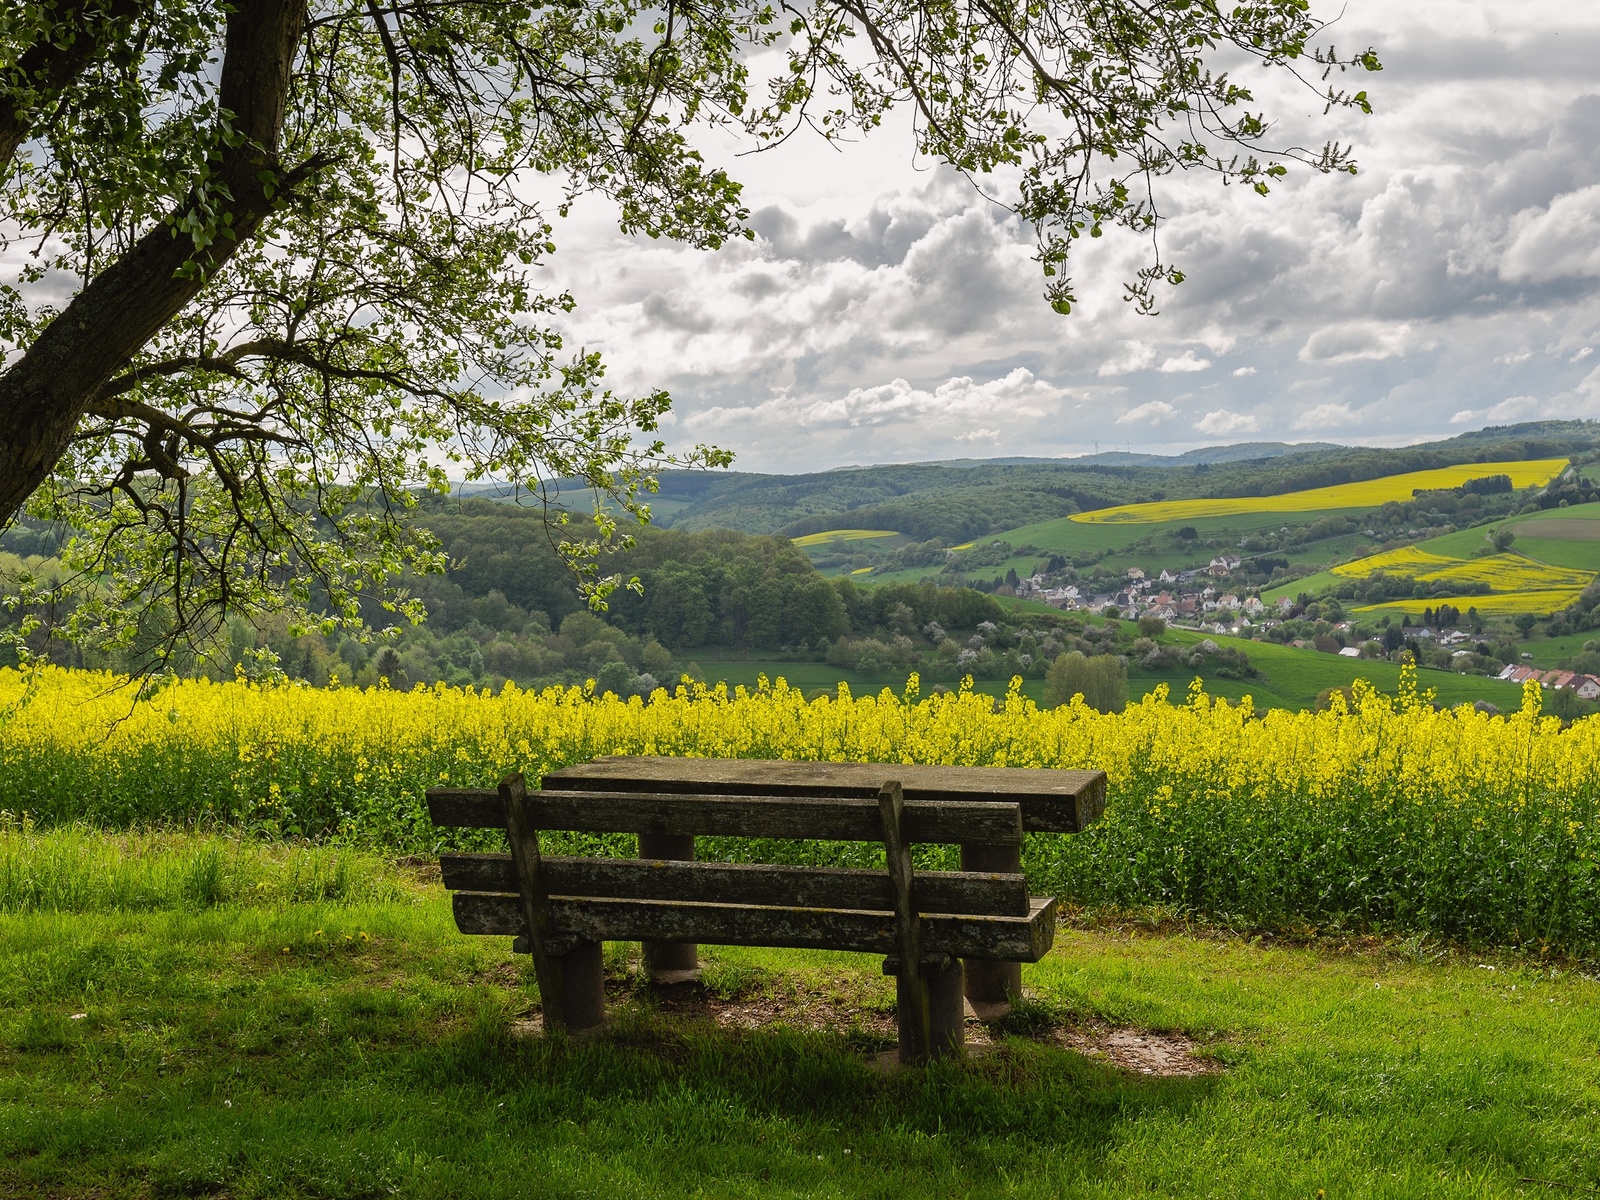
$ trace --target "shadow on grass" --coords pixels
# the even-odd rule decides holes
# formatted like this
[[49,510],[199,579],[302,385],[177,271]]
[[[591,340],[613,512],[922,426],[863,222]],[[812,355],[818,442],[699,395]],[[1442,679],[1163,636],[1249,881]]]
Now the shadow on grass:
[[702,1115],[689,1126],[706,1135],[725,1136],[732,1130],[713,1126],[771,1123],[863,1139],[939,1138],[975,1150],[990,1142],[1020,1139],[1038,1151],[1068,1147],[1088,1154],[1117,1142],[1116,1127],[1159,1112],[1178,1119],[1204,1100],[1216,1084],[1215,1077],[1147,1078],[1045,1042],[1012,1036],[968,1059],[887,1073],[875,1070],[848,1032],[788,1028],[732,1029],[637,1011],[623,1013],[598,1035],[575,1038],[510,1033],[503,1023],[482,1022],[418,1053],[411,1074],[417,1088],[473,1095],[482,1105],[515,1104],[526,1120],[554,1123],[588,1119],[598,1106],[627,1108],[642,1131],[668,1112],[680,1112],[686,1097],[694,1097]]

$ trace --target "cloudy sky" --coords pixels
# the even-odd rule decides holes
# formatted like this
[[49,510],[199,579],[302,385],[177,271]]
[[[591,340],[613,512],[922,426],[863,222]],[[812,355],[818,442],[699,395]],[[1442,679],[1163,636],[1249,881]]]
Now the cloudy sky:
[[1266,198],[1201,177],[1168,181],[1165,249],[1189,280],[1164,297],[1158,317],[1139,317],[1119,296],[1144,250],[1132,241],[1101,240],[1072,264],[1081,304],[1065,319],[1046,309],[1028,232],[956,177],[913,160],[905,128],[889,129],[841,152],[811,143],[733,160],[710,146],[744,183],[758,239],[713,254],[619,235],[602,205],[588,202],[558,226],[552,280],[572,289],[581,306],[569,325],[571,345],[603,350],[618,389],[669,388],[677,401],[669,437],[729,446],[743,469],[793,472],[856,463],[1021,455],[1062,456],[1115,448],[1170,451],[1245,439],[1400,444],[1538,416],[1600,416],[1600,171],[1600,7],[1568,1],[1351,0],[1329,36],[1343,51],[1373,44],[1386,70],[1357,80],[1373,97],[1376,114],[1324,117],[1312,98],[1286,90],[1270,101],[1288,139],[1354,141],[1361,175],[1326,179],[1301,170]]

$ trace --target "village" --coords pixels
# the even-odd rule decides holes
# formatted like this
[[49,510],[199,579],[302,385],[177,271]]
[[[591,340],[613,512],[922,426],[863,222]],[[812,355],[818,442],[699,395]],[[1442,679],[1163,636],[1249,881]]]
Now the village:
[[1337,601],[1307,602],[1283,594],[1270,603],[1260,597],[1260,589],[1229,582],[1242,565],[1240,556],[1224,552],[1203,567],[1175,571],[1163,568],[1152,579],[1143,568],[1130,567],[1110,590],[1079,584],[1051,584],[1041,573],[1016,581],[1013,594],[1066,610],[1116,614],[1129,619],[1156,617],[1173,627],[1315,650],[1351,658],[1398,660],[1408,652],[1426,665],[1518,683],[1534,681],[1544,689],[1570,691],[1583,701],[1600,701],[1600,676],[1561,669],[1543,670],[1518,661],[1530,656],[1503,639],[1494,639],[1482,629],[1465,630],[1446,624],[1413,624],[1410,617],[1386,614],[1370,622],[1346,615]]

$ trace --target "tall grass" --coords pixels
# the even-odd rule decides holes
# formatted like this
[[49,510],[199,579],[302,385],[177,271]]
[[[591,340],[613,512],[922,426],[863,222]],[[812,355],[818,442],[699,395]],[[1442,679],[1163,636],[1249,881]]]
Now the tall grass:
[[80,824],[40,830],[27,821],[0,820],[0,912],[86,912],[202,909],[224,904],[268,906],[306,902],[363,903],[396,900],[408,893],[400,873],[378,855],[352,847],[290,843],[267,844],[248,838],[189,832],[105,832]]

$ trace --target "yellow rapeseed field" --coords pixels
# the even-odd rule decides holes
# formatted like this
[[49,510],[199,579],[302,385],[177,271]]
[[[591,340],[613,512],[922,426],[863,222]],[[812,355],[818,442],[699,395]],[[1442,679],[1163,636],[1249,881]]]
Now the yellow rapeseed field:
[[1421,577],[1423,573],[1440,569],[1462,561],[1458,559],[1430,553],[1412,545],[1372,555],[1330,568],[1334,574],[1355,578],[1364,578],[1380,570],[1397,575]]
[[1470,559],[1451,558],[1408,547],[1371,556],[1332,568],[1335,574],[1360,578],[1368,577],[1379,570],[1428,582],[1482,583],[1497,592],[1568,591],[1575,596],[1594,579],[1594,573],[1550,565],[1515,553],[1501,553]]
[[[1327,712],[1265,712],[1213,701],[1196,687],[1182,704],[1168,703],[1164,690],[1117,715],[1102,715],[1078,702],[1044,711],[1015,691],[1001,703],[971,692],[919,697],[914,676],[903,693],[806,699],[781,681],[752,691],[692,687],[624,701],[577,689],[489,694],[440,686],[407,692],[178,681],[141,700],[106,675],[45,668],[31,678],[0,670],[0,808],[49,825],[78,820],[119,827],[212,821],[268,835],[332,837],[409,852],[432,850],[446,837],[427,823],[422,794],[432,784],[490,786],[511,769],[529,776],[606,753],[1105,769],[1112,797],[1105,820],[1086,836],[1034,836],[1025,863],[1034,881],[1080,903],[1159,904],[1277,924],[1337,922],[1585,946],[1600,942],[1600,717],[1563,725],[1540,714],[1540,690],[1529,688],[1522,711],[1500,718],[1468,707],[1436,711],[1409,674],[1395,698],[1357,684],[1353,709],[1338,694]],[[745,854],[737,845],[707,845],[705,854]]]
[[1372,480],[1288,493],[1274,496],[1219,499],[1190,499],[1125,505],[1074,514],[1071,520],[1086,523],[1151,523],[1251,513],[1312,511],[1379,507],[1390,501],[1409,501],[1416,489],[1441,489],[1457,487],[1471,479],[1506,473],[1518,489],[1546,484],[1569,465],[1566,458],[1509,462],[1469,464],[1390,476]]
[[885,538],[898,536],[897,531],[845,529],[847,530],[832,530],[806,535],[792,539],[793,544],[804,548],[829,544],[836,540],[847,542]]
[[1436,609],[1443,605],[1450,605],[1465,613],[1474,607],[1484,616],[1511,615],[1530,613],[1541,615],[1557,612],[1569,606],[1579,598],[1581,589],[1554,589],[1502,594],[1473,594],[1449,595],[1418,599],[1410,598],[1357,607],[1354,611],[1361,612],[1391,611],[1417,614],[1426,609]]

